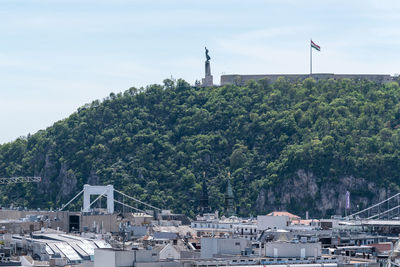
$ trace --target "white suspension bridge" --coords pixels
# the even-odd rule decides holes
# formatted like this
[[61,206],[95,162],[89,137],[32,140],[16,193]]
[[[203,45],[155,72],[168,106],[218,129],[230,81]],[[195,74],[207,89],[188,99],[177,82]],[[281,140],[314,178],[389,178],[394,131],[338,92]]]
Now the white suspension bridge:
[[387,220],[400,219],[400,193],[398,193],[380,202],[369,207],[349,215],[344,218],[346,219],[352,219],[375,220]]
[[[156,207],[124,193],[115,189],[114,189],[113,185],[101,186],[94,186],[85,184],[83,189],[69,201],[58,210],[60,211],[64,210],[68,206],[82,194],[83,194],[83,203],[82,212],[90,212],[92,205],[102,197],[107,197],[107,212],[111,214],[114,213],[114,207],[115,203],[122,205],[124,207],[140,212],[150,214],[149,210],[157,212],[162,211],[160,208]],[[127,199],[133,202],[137,205],[146,208],[140,209],[128,204],[123,201],[119,201],[114,198],[114,193],[119,194],[123,199]],[[91,195],[98,195],[92,202],[91,200]]]

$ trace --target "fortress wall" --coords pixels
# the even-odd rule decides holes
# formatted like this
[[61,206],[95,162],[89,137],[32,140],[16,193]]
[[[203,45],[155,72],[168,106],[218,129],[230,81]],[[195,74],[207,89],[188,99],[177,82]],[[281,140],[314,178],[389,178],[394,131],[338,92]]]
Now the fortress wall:
[[[275,74],[253,75],[249,75],[232,74],[228,75],[221,75],[221,86],[231,84],[243,85],[252,80],[258,80],[266,78],[271,82],[275,82],[279,77],[283,77],[289,80],[294,81],[301,81],[311,76],[308,74]],[[361,79],[370,80],[379,83],[387,83],[393,81],[393,77],[389,75],[383,74],[345,74],[323,73],[312,74],[312,76],[315,80],[328,79],[332,78],[335,79],[340,79],[344,78],[353,79]]]

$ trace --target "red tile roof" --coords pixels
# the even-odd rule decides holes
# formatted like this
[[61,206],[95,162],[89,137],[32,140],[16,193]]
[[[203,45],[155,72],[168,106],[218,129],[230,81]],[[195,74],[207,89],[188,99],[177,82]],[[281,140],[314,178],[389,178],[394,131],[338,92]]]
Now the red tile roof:
[[300,217],[291,213],[284,211],[274,211],[266,215],[271,216],[285,216],[289,217],[290,221],[291,220],[297,219],[296,220],[300,219]]
[[369,246],[375,247],[378,252],[383,252],[392,250],[392,243],[390,242],[387,242],[383,243],[378,243],[370,244]]

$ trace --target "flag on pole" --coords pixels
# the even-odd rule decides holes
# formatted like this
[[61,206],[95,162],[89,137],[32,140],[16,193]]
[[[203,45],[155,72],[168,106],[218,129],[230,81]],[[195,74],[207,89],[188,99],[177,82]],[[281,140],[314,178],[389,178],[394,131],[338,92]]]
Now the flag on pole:
[[346,209],[350,209],[350,192],[348,191],[346,191]]
[[319,46],[311,40],[311,47],[317,50],[318,51],[322,50],[321,49],[320,46]]

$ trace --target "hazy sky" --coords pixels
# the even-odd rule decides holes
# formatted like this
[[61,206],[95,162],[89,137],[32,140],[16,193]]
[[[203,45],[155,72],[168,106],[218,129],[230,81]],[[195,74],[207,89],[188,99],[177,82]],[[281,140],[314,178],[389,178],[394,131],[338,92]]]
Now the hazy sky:
[[121,92],[133,86],[138,87],[161,82],[167,77],[182,78],[191,83],[204,76],[204,45],[210,50],[212,72],[215,82],[219,84],[220,74],[305,73],[309,72],[309,41],[311,37],[323,49],[314,53],[313,72],[354,73],[381,73],[394,74],[400,72],[400,0],[355,0],[351,1],[309,0],[265,0],[261,1],[209,0],[194,1],[186,0],[143,0],[139,1],[115,0],[0,0],[0,143],[8,142],[52,125],[56,121],[64,118],[86,103],[108,96],[110,92]]

